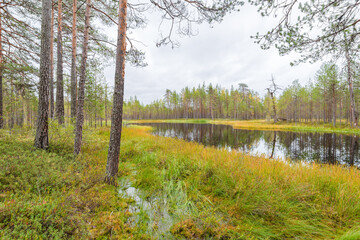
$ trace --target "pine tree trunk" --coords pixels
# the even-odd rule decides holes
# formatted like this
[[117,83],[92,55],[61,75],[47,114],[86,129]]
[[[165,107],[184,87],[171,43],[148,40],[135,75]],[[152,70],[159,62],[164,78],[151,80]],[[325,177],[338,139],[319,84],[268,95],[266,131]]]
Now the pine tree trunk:
[[49,101],[48,86],[50,79],[50,52],[51,30],[51,0],[42,0],[42,13],[41,36],[41,42],[40,65],[40,70],[39,93],[38,113],[37,122],[37,127],[34,145],[36,148],[47,149],[49,145],[48,138],[48,123]]
[[51,21],[51,32],[50,51],[50,80],[49,84],[50,94],[50,118],[54,118],[54,14],[55,10],[54,7],[53,0],[51,0],[52,4]]
[[82,132],[84,120],[84,103],[85,91],[86,71],[86,67],[88,47],[89,34],[90,22],[90,18],[91,0],[86,0],[85,24],[84,37],[82,57],[80,72],[79,90],[78,97],[77,105],[76,120],[75,141],[74,146],[74,155],[78,155],[80,153],[82,141]]
[[27,97],[27,123],[28,127],[32,127],[31,124],[31,105],[30,107],[31,102],[29,97]]
[[9,127],[11,130],[14,126],[15,118],[15,100],[14,98],[15,94],[14,89],[13,78],[11,78],[10,83],[10,94],[11,98],[10,103],[10,112]]
[[73,11],[72,32],[72,52],[71,73],[71,119],[75,119],[76,115],[77,97],[77,79],[76,62],[76,58],[77,50],[76,52],[77,44],[77,31],[76,27],[77,17],[77,0],[73,0]]
[[3,73],[3,59],[2,42],[2,13],[0,13],[0,128],[1,130],[4,126],[3,119],[3,91],[2,87]]
[[57,88],[56,97],[56,117],[60,125],[64,124],[64,100],[63,79],[63,59],[62,38],[62,0],[58,0],[58,25],[57,46],[57,80],[56,84]]
[[357,121],[358,123],[358,119],[355,108],[355,102],[353,88],[353,84],[351,70],[351,61],[348,48],[346,46],[346,52],[345,50],[347,65],[347,77],[349,88],[350,97],[351,111],[351,118],[352,126],[356,127],[358,126]]
[[123,104],[124,88],[125,66],[126,44],[126,32],[127,0],[119,0],[119,10],[118,33],[116,60],[115,83],[114,91],[113,106],[111,122],[111,129],[107,163],[105,181],[110,184],[115,184],[115,179],[117,175],[118,171],[119,158],[121,138],[122,124]]
[[[23,128],[25,115],[25,111],[24,107],[25,107],[24,101],[25,91],[22,87],[22,89],[19,89],[20,106],[20,107],[19,126]],[[23,77],[20,81],[20,84],[23,85],[25,84],[25,81]]]
[[97,103],[96,105],[97,101],[97,86],[96,77],[94,80],[94,95],[95,99],[94,104],[94,118],[95,128],[97,128]]
[[339,115],[340,127],[342,123],[342,99],[340,95],[340,104]]
[[105,108],[104,106],[105,110],[105,114],[104,112],[105,118],[105,125],[107,128],[107,98],[108,100],[107,93],[107,86],[105,86],[105,103],[104,101]]
[[333,96],[333,100],[332,98],[333,102],[333,127],[337,126],[336,125],[336,109],[337,105],[336,102],[336,98],[335,85],[333,85],[332,88]]

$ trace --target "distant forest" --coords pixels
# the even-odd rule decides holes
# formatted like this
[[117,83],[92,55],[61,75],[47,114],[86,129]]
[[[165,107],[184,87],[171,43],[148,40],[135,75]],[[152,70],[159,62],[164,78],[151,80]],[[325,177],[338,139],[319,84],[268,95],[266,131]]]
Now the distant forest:
[[[167,90],[162,98],[154,101],[150,104],[143,104],[135,97],[130,98],[124,105],[124,113],[126,119],[148,119],[207,118],[216,119],[221,118],[241,120],[262,119],[273,119],[275,114],[274,111],[274,104],[276,109],[277,119],[281,121],[306,122],[325,122],[334,124],[343,123],[352,124],[351,106],[347,78],[347,73],[341,70],[336,64],[330,63],[324,63],[317,72],[313,80],[309,80],[306,84],[301,83],[297,80],[293,81],[290,86],[284,87],[276,85],[276,90],[270,81],[268,81],[269,89],[274,90],[273,100],[271,96],[271,92],[264,87],[265,94],[262,96],[255,91],[249,88],[247,84],[241,83],[228,89],[222,88],[220,85],[204,84],[192,88],[186,87],[179,92]],[[360,91],[359,90],[360,83],[358,74],[353,73],[354,79],[354,96],[356,109],[355,122],[357,122]]]
[[[268,86],[264,85],[264,95],[250,89],[247,84],[241,83],[227,90],[219,85],[203,84],[193,88],[185,87],[180,92],[167,90],[161,98],[149,104],[142,104],[137,97],[132,97],[124,103],[124,119],[157,119],[204,118],[217,119],[221,118],[241,120],[264,119],[270,120],[274,118],[274,102],[277,113],[277,117],[280,121],[329,123],[336,124],[346,123],[350,125],[353,121],[351,117],[351,102],[346,73],[333,63],[325,63],[318,71],[313,79],[304,84],[295,79],[289,87],[279,86],[274,95],[273,102],[270,93],[265,89],[271,86],[270,75],[268,80],[264,80]],[[4,84],[5,97],[4,99],[5,111],[4,123],[10,127],[21,126],[25,123],[29,126],[34,126],[36,121],[37,101],[36,95],[30,92],[22,93],[22,84]],[[107,125],[111,118],[112,104],[112,89],[103,82],[98,80],[90,74],[86,84],[84,113],[86,122],[91,126]],[[65,78],[65,95],[64,99],[65,111],[65,122],[70,123],[71,117],[70,104],[71,85],[69,81]],[[354,81],[355,116],[357,121],[360,103],[360,79],[358,74],[353,73]]]

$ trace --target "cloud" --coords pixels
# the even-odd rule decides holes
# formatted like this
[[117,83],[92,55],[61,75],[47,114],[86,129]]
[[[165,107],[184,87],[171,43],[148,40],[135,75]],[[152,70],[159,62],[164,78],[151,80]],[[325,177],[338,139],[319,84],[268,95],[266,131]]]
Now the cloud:
[[[149,65],[145,68],[137,68],[127,65],[126,69],[125,90],[125,99],[136,95],[141,102],[147,103],[163,97],[166,89],[179,91],[186,86],[193,87],[203,83],[217,85],[228,88],[232,85],[236,86],[240,83],[245,83],[251,88],[263,95],[273,73],[277,83],[284,87],[291,84],[293,80],[298,79],[304,84],[313,77],[320,64],[302,64],[291,68],[289,62],[297,58],[295,54],[280,57],[276,49],[261,50],[259,45],[255,44],[250,37],[258,32],[267,32],[277,21],[273,19],[261,17],[254,7],[246,6],[241,11],[228,15],[221,24],[215,24],[211,29],[208,24],[198,25],[198,35],[191,37],[176,37],[181,44],[180,48],[172,49],[168,46],[159,48],[154,44],[159,38],[159,16],[152,14],[149,18],[149,23],[146,29],[133,30],[132,37],[144,43],[146,47],[139,45],[146,53],[146,59]],[[114,71],[114,66],[106,68],[105,75],[109,85],[113,85]]]

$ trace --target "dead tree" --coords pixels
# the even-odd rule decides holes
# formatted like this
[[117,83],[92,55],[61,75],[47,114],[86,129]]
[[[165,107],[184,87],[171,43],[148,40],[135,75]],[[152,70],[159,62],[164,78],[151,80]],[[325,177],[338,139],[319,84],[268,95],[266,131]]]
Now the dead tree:
[[270,87],[266,88],[272,100],[273,105],[274,119],[274,123],[277,123],[278,121],[276,105],[275,95],[277,91],[281,89],[275,82],[274,77],[272,76],[270,81],[271,81]]

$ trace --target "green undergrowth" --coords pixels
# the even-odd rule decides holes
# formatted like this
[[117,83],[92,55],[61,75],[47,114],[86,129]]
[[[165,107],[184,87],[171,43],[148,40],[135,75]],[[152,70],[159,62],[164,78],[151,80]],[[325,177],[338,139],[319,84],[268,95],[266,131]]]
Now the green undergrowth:
[[[72,127],[62,128],[53,123],[50,136],[51,148],[47,151],[33,149],[33,131],[17,130],[10,133],[6,130],[0,130],[0,238],[5,239],[359,239],[360,209],[360,173],[357,169],[334,166],[294,164],[208,147],[175,139],[152,136],[148,127],[124,127],[121,149],[119,187],[109,186],[103,183],[103,176],[105,169],[109,136],[109,128],[87,129],[84,133],[84,144],[81,155],[74,159],[72,155],[73,131]],[[132,190],[130,195],[118,193],[124,180],[130,181],[123,191]]]
[[48,151],[33,149],[34,132],[19,129],[15,131],[0,130],[0,239],[82,239],[133,238],[134,229],[127,224],[128,213],[127,208],[128,203],[119,197],[116,188],[103,183],[103,174],[105,170],[106,158],[106,141],[99,138],[97,131],[84,131],[84,141],[83,154],[74,159],[73,154],[73,127],[62,128],[52,123],[50,133],[50,147]]

